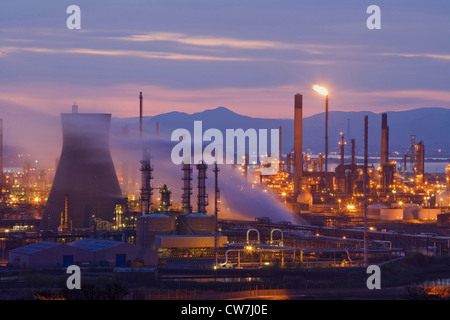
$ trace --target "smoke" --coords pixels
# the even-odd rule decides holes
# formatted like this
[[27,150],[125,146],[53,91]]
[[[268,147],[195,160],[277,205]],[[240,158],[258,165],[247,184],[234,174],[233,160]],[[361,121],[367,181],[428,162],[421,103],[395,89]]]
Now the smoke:
[[[122,181],[128,181],[122,191],[138,194],[141,183],[139,168],[144,146],[149,147],[153,178],[152,182],[153,192],[152,203],[159,205],[159,188],[166,184],[172,191],[172,203],[176,206],[181,206],[183,177],[182,166],[173,164],[171,158],[171,152],[176,143],[153,135],[145,135],[140,139],[137,132],[132,132],[128,136],[116,135],[111,139],[113,159],[117,165],[116,169]],[[285,207],[269,190],[264,191],[258,183],[253,183],[244,177],[239,169],[232,165],[219,165],[218,183],[220,191],[219,214],[219,219],[236,220],[254,220],[259,217],[267,217],[274,221],[289,221],[293,223],[305,223]],[[207,208],[207,214],[214,214],[214,190],[215,180],[213,170],[214,166],[208,166],[206,184],[209,201]],[[193,165],[192,184],[192,193],[191,201],[193,212],[197,211],[197,169]]]

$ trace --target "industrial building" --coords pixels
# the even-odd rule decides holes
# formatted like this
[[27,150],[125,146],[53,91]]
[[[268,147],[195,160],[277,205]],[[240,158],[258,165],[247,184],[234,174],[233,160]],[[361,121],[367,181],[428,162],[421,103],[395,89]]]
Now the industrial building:
[[153,250],[135,245],[130,243],[117,241],[86,238],[65,244],[61,243],[42,241],[14,249],[9,252],[9,264],[19,267],[64,267],[75,264],[79,266],[118,266],[126,266],[132,262],[138,262],[143,265],[149,266],[156,265],[158,260],[157,253]]
[[[183,207],[181,212],[174,211],[171,207],[170,190],[165,184],[160,190],[161,196],[161,204],[157,212],[145,214],[137,218],[136,227],[136,243],[142,246],[154,249],[173,249],[177,247],[187,249],[196,249],[202,247],[210,249],[215,247],[215,235],[217,222],[215,216],[206,213],[206,209],[208,201],[208,196],[206,192],[207,164],[201,163],[196,166],[198,173],[197,212],[192,212],[191,200],[192,190],[192,167],[188,164],[182,165],[183,177],[183,194],[182,199]],[[143,213],[151,211],[147,203],[151,202],[149,195],[153,194],[150,182],[151,177],[150,170],[152,170],[148,158],[142,162],[142,179],[141,200],[142,206],[146,208]],[[220,247],[227,238],[220,235]],[[218,194],[217,188],[215,193]]]

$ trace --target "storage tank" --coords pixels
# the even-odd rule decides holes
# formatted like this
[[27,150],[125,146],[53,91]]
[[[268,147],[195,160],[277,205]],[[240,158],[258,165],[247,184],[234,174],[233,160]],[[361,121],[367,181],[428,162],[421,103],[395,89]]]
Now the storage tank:
[[[446,207],[450,206],[450,190],[444,190],[437,195],[436,200],[439,207]],[[450,170],[449,171],[450,173]]]
[[297,198],[297,203],[299,203],[307,205],[310,207],[312,206],[313,202],[313,198],[311,193],[309,192],[302,192],[304,191],[300,192]]
[[155,248],[155,235],[167,235],[174,234],[176,230],[176,219],[167,215],[156,213],[150,214],[138,217],[136,223],[136,244],[142,246],[153,249]]
[[380,210],[383,209],[387,208],[387,207],[381,204],[374,204],[367,206],[367,218],[370,219],[380,219]]
[[390,220],[388,221],[397,220],[402,220],[403,218],[403,208],[384,208],[380,209],[380,219],[383,220]]
[[421,207],[418,211],[418,219],[421,220],[437,220],[437,215],[441,213],[441,211],[440,209],[432,208],[423,208]]
[[214,234],[215,230],[215,216],[209,215],[202,213],[192,213],[190,214],[183,215],[179,217],[179,233],[184,235],[193,234]]
[[418,219],[418,215],[419,207],[418,205],[408,205],[403,208],[403,219]]

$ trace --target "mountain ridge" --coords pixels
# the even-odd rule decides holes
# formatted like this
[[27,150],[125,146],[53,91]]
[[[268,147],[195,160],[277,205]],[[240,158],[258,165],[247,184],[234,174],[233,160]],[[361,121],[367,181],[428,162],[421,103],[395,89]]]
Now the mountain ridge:
[[[345,153],[348,155],[350,151],[350,139],[355,138],[357,154],[362,154],[363,148],[364,117],[367,115],[369,119],[369,151],[372,156],[379,154],[381,135],[381,113],[387,113],[390,130],[390,152],[394,155],[401,155],[409,149],[411,142],[411,135],[415,135],[416,143],[423,141],[425,145],[426,156],[443,157],[450,157],[450,130],[447,124],[450,124],[450,109],[433,107],[429,108],[424,107],[403,111],[391,111],[376,113],[372,111],[329,111],[329,153],[339,152],[340,131],[343,135],[347,144]],[[223,132],[227,129],[278,129],[281,125],[282,131],[282,151],[284,155],[293,148],[294,120],[287,118],[256,118],[240,114],[221,106],[219,107],[189,114],[184,112],[170,112],[144,118],[144,130],[149,133],[153,132],[157,121],[160,136],[170,138],[171,132],[178,128],[185,128],[193,133],[193,121],[202,121],[203,131],[212,128],[217,128]],[[303,146],[304,152],[318,153],[324,151],[324,129],[325,117],[324,113],[320,113],[303,118]],[[118,125],[123,120],[119,118],[114,118]]]

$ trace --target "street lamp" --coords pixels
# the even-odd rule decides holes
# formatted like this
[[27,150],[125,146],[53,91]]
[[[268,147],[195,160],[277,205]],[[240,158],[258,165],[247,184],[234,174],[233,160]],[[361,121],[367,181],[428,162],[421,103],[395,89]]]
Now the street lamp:
[[314,85],[313,88],[315,91],[324,96],[325,96],[325,164],[326,184],[326,190],[327,190],[326,194],[328,195],[328,93],[327,89],[323,87],[318,85]]

